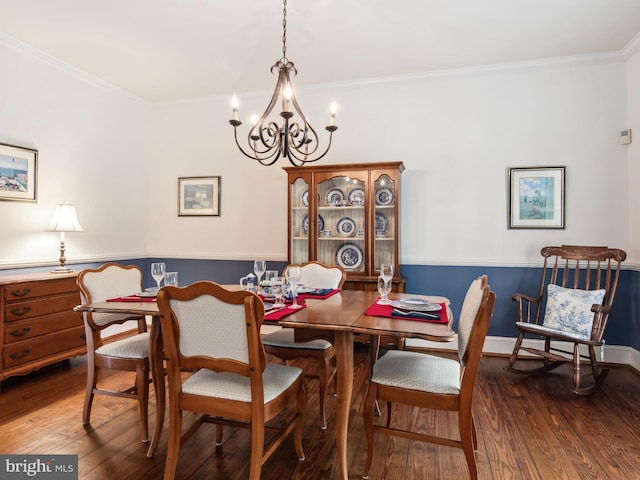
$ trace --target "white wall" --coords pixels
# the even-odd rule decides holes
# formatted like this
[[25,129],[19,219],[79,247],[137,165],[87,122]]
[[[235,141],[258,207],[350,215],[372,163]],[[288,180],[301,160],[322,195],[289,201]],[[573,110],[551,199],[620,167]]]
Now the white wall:
[[[328,104],[336,98],[340,107],[332,151],[322,164],[403,160],[408,170],[403,174],[401,262],[405,263],[480,264],[513,264],[538,258],[540,245],[559,243],[606,244],[626,249],[628,245],[628,173],[627,148],[618,144],[618,133],[627,124],[625,64],[621,54],[449,72],[414,77],[297,89],[300,105],[317,129],[326,123]],[[148,245],[153,255],[179,255],[209,258],[286,258],[286,177],[280,166],[262,167],[243,157],[234,145],[232,128],[226,123],[230,115],[229,98],[214,98],[197,102],[158,106],[155,113],[153,183],[168,195],[158,195],[150,213],[152,230]],[[515,166],[566,166],[566,230],[507,230],[508,168]],[[222,216],[218,218],[176,218],[175,182],[178,176],[222,175]],[[251,112],[258,113],[266,106],[271,91],[240,95],[240,119],[246,122]]]
[[640,34],[637,34],[629,50],[626,64],[627,80],[628,123],[620,130],[632,129],[632,143],[625,146],[628,154],[629,173],[628,180],[630,210],[629,214],[630,238],[628,252],[632,258],[640,259],[640,189],[637,184],[640,177]]
[[[639,177],[629,152],[637,151],[637,141],[630,147],[618,145],[618,132],[638,120],[638,65],[638,54],[626,61],[621,55],[576,58],[354,83],[301,88],[296,93],[304,111],[318,130],[327,122],[329,102],[337,100],[339,108],[333,149],[322,164],[404,160],[407,170],[403,175],[401,262],[406,263],[515,264],[537,260],[540,245],[552,243],[608,244],[630,250],[629,263],[638,260],[640,247],[629,245],[629,238],[638,238],[636,185],[623,179]],[[281,163],[265,168],[240,155],[234,143],[228,96],[177,104],[151,106],[30,50],[0,35],[0,142],[39,149],[38,203],[0,202],[0,268],[57,261],[57,237],[44,231],[57,201],[75,202],[85,232],[66,236],[69,261],[145,256],[286,260],[286,177]],[[508,166],[567,166],[566,230],[507,230]],[[177,217],[177,177],[222,175],[222,217]],[[276,79],[260,93],[240,94],[242,120],[265,107]]]
[[0,201],[0,268],[6,268],[58,262],[59,234],[44,231],[51,219],[56,203],[64,202],[75,203],[79,220],[85,231],[66,235],[68,261],[144,256],[147,252],[146,239],[150,184],[147,180],[152,140],[150,136],[152,108],[145,103],[24,46],[5,36],[0,36],[0,142],[38,149],[37,203]]

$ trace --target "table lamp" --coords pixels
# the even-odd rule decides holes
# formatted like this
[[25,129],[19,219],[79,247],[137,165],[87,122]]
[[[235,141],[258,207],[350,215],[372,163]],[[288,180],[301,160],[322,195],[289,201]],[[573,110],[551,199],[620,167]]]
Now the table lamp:
[[58,274],[63,274],[70,273],[72,270],[65,266],[66,259],[65,254],[65,232],[82,232],[83,230],[77,219],[75,205],[68,204],[57,204],[52,220],[46,230],[49,231],[60,232],[60,251],[59,266],[52,270],[51,273]]

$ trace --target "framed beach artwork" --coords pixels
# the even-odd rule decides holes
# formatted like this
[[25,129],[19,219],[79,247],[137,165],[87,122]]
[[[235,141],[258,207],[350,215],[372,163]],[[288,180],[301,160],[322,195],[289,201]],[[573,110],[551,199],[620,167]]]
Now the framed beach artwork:
[[211,177],[184,177],[178,178],[178,216],[220,216],[220,181],[221,177],[217,176]]
[[0,144],[0,200],[11,201],[20,201],[35,202],[37,198],[36,194],[37,178],[37,150],[16,146],[4,144]]
[[510,189],[509,202],[509,228],[538,228],[565,229],[565,167],[530,167],[528,168],[509,168]]

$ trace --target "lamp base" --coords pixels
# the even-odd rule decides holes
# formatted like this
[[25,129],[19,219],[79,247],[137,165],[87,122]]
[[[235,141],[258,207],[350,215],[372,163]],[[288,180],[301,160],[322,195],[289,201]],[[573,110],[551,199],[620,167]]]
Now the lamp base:
[[51,271],[50,273],[55,274],[67,274],[72,273],[72,270],[70,268],[59,266]]

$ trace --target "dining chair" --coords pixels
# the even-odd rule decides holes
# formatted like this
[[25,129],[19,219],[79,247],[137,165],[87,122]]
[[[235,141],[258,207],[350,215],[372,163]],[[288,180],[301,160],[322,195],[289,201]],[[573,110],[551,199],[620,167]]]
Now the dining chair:
[[[622,261],[627,257],[623,250],[601,246],[564,246],[548,246],[540,249],[544,262],[539,290],[536,297],[518,293],[511,296],[518,306],[518,320],[515,325],[519,332],[507,369],[518,374],[533,375],[543,374],[570,361],[573,365],[573,393],[583,396],[591,395],[599,389],[607,376],[608,370],[598,364],[598,352],[603,357],[605,341],[603,337],[612,307],[618,283]],[[593,382],[587,386],[582,385],[581,362],[582,357],[590,360]],[[544,340],[544,349],[522,345],[526,335],[535,335]],[[523,364],[531,364],[532,355],[528,355],[525,362],[519,355],[520,350],[533,354],[535,358],[543,361],[543,365],[533,368],[522,368]],[[588,349],[588,355],[582,355],[580,347]],[[574,347],[569,351],[567,345]]]
[[[157,296],[168,374],[169,411],[169,437],[164,476],[165,480],[174,479],[180,448],[203,423],[216,423],[216,445],[222,445],[224,424],[251,429],[250,480],[260,479],[262,466],[293,430],[294,446],[299,459],[304,460],[302,444],[302,424],[306,403],[306,392],[302,370],[295,367],[267,362],[260,336],[260,329],[264,314],[263,304],[256,294],[246,291],[231,291],[213,282],[201,281],[182,288],[173,286],[163,287]],[[290,413],[285,416],[289,420],[284,428],[267,427],[265,424],[286,410]],[[201,414],[197,420],[182,434],[183,410]],[[266,429],[275,437],[265,446],[265,433]]]
[[[148,404],[150,376],[149,359],[149,334],[144,316],[133,316],[125,314],[83,312],[87,349],[87,381],[83,411],[83,424],[87,426],[90,422],[91,411],[95,394],[106,395],[137,399],[141,416],[141,424],[144,442],[148,442]],[[105,301],[109,299],[130,295],[142,291],[142,273],[137,266],[124,266],[110,261],[95,269],[87,269],[80,272],[77,278],[82,303],[86,304]],[[122,391],[107,390],[97,387],[99,368],[135,372],[135,384]],[[123,339],[103,342],[102,333],[109,326],[123,324],[129,321],[136,321],[136,333]]]
[[[453,359],[409,351],[390,350],[375,363],[364,404],[364,423],[368,446],[363,478],[368,478],[374,454],[374,432],[463,449],[471,479],[478,479],[475,452],[477,448],[477,435],[472,409],[474,387],[485,338],[487,333],[495,302],[495,293],[490,290],[486,276],[480,276],[472,282],[466,294],[459,317],[458,334],[458,359]],[[391,425],[392,402],[419,408],[457,412],[459,439],[420,433]],[[386,424],[374,424],[374,407],[377,401],[387,401]]]
[[[307,377],[318,378],[319,385],[321,428],[327,429],[326,414],[327,387],[336,374],[336,369],[333,363],[336,355],[334,347],[327,339],[316,339],[302,342],[296,342],[294,336],[294,330],[290,328],[284,328],[265,335],[262,339],[266,352],[285,361],[300,358],[314,358],[319,373],[315,375],[310,372],[304,372]],[[301,265],[301,277],[300,284],[312,288],[324,288],[341,289],[346,279],[346,273],[344,269],[338,266],[328,266],[316,261],[311,261]]]

